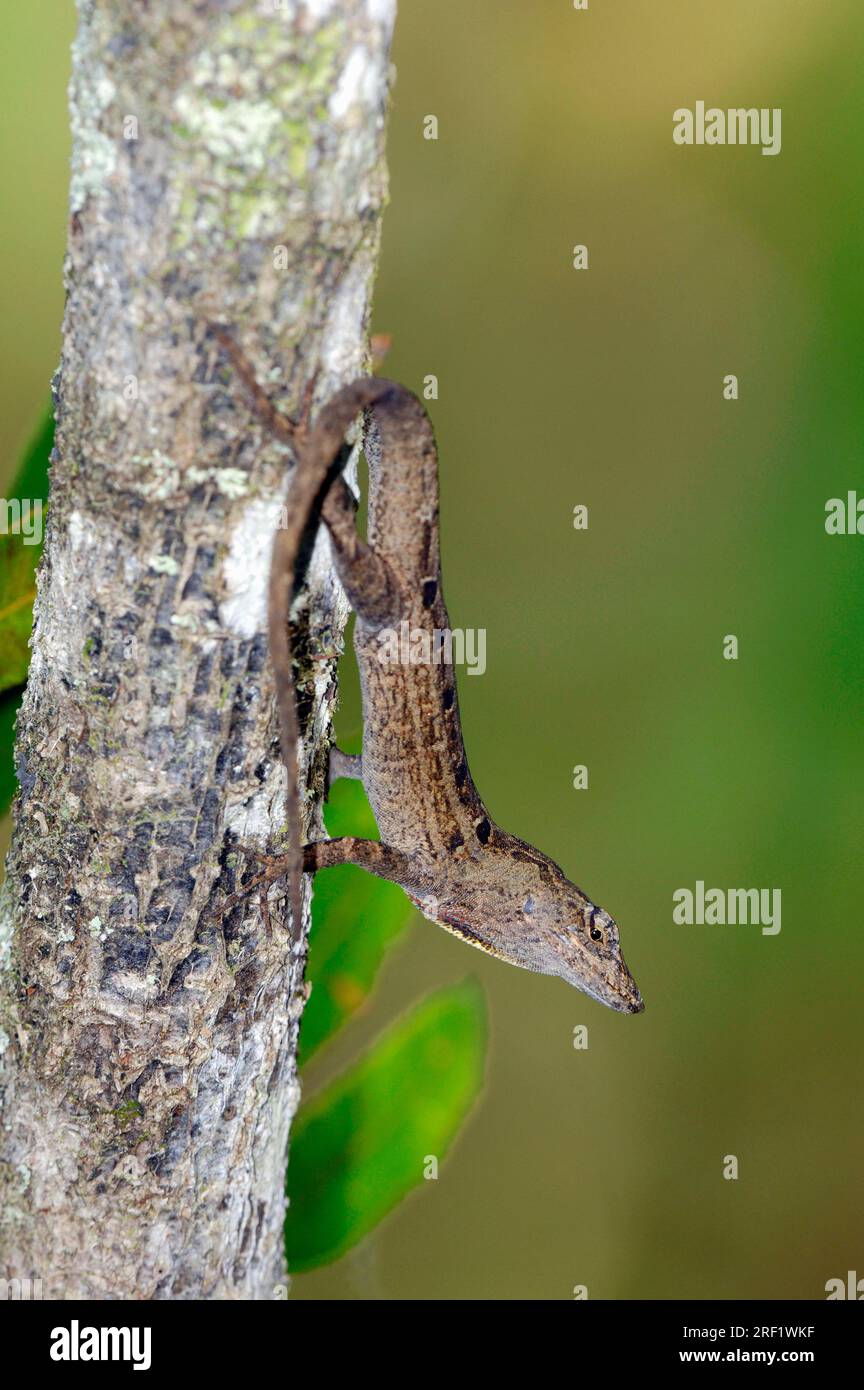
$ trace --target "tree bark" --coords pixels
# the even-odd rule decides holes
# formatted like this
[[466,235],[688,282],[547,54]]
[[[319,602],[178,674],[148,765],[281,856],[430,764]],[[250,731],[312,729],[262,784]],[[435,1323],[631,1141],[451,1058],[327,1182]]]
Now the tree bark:
[[[270,1298],[282,1294],[284,1183],[289,1126],[298,1098],[295,1051],[304,995],[305,938],[292,949],[281,894],[270,894],[271,922],[254,896],[223,917],[222,906],[249,864],[241,846],[278,841],[285,784],[276,749],[265,635],[265,575],[291,457],[263,431],[205,323],[229,324],[279,406],[296,416],[314,374],[317,401],[364,368],[369,304],[386,184],[383,150],[393,0],[81,0],[70,101],[74,145],[62,363],[55,385],[58,432],[28,685],[17,727],[19,794],[0,919],[2,1274],[41,1280],[45,1298]],[[347,612],[324,541],[317,543],[293,620],[310,828],[318,829],[334,688],[333,660]]]

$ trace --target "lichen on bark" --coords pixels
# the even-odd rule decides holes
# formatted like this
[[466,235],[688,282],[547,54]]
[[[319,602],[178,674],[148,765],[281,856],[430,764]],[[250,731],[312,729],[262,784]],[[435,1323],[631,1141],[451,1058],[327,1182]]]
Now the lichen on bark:
[[[16,824],[0,911],[1,1273],[41,1279],[47,1298],[268,1298],[283,1280],[282,1196],[289,1123],[297,1102],[296,1035],[305,993],[303,939],[292,949],[279,896],[271,897],[271,926],[255,897],[223,916],[222,906],[247,863],[241,846],[278,841],[285,784],[275,751],[264,623],[267,559],[291,461],[288,452],[266,436],[206,327],[210,318],[232,326],[278,405],[295,415],[313,378],[318,401],[364,367],[370,293],[386,189],[383,149],[393,8],[389,0],[120,0],[81,0],[70,96],[73,149],[62,362],[54,387],[58,429],[28,685],[18,725]],[[295,614],[309,826],[317,828],[334,685],[332,655],[348,613],[324,542],[318,541]]]

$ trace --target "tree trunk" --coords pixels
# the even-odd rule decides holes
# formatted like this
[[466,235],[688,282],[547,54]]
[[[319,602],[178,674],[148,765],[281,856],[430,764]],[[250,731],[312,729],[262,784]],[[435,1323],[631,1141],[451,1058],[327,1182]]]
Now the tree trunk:
[[[305,944],[291,948],[282,892],[270,894],[271,922],[254,895],[223,917],[222,905],[250,864],[241,847],[278,841],[285,785],[276,750],[265,636],[265,573],[291,458],[262,429],[205,323],[212,318],[231,326],[279,406],[296,416],[315,372],[317,401],[364,368],[369,298],[386,187],[383,147],[393,0],[81,0],[71,93],[73,158],[63,354],[55,391],[58,433],[29,679],[17,731],[19,796],[0,916],[2,1059],[2,1274],[42,1280],[45,1298],[271,1298],[283,1292],[284,1177],[290,1119],[297,1105],[296,1039],[303,1004]],[[318,828],[334,687],[333,658],[347,613],[324,540],[316,546],[293,622],[311,830]]]

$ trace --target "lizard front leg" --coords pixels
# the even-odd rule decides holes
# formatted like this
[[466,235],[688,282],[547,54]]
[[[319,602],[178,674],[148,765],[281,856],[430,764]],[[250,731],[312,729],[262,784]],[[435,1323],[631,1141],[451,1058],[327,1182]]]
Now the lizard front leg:
[[[333,839],[313,842],[303,845],[303,871],[309,873],[344,864],[352,864],[402,887],[415,898],[427,895],[433,886],[433,876],[429,866],[395,848],[378,842],[351,836],[344,836]],[[294,864],[293,856],[271,856],[256,851],[255,858],[265,865],[264,869],[238,892],[231,895],[224,906],[228,910],[250,893],[262,890],[290,873]]]
[[303,872],[313,872],[342,864],[352,864],[402,887],[413,894],[423,894],[429,891],[433,880],[430,866],[414,857],[383,843],[351,836],[345,836],[332,839],[308,843],[303,848]]

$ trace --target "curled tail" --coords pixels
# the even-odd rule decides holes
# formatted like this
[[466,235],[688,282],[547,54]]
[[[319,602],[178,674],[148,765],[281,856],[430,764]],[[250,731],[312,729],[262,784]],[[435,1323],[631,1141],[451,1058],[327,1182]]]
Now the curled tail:
[[429,429],[428,418],[420,402],[407,389],[385,378],[359,378],[338,391],[323,407],[309,433],[278,411],[256,379],[252,365],[225,326],[211,322],[208,326],[226,352],[248,392],[257,415],[274,436],[293,447],[298,461],[286,497],[286,525],[277,531],[273,544],[268,593],[268,641],[275,686],[280,752],[286,771],[286,819],[288,835],[287,871],[293,936],[299,938],[302,909],[303,840],[300,808],[298,755],[300,741],[289,620],[295,585],[295,570],[302,538],[350,426],[361,411],[375,405],[382,407],[377,424],[390,424],[395,442],[424,426]]
[[298,755],[300,736],[293,671],[289,616],[294,596],[295,570],[302,538],[348,429],[361,411],[376,404],[384,406],[389,396],[396,404],[410,394],[404,388],[386,378],[360,378],[338,391],[322,409],[311,431],[295,444],[298,459],[286,500],[286,525],[277,531],[273,545],[268,594],[268,624],[270,657],[274,675],[281,756],[286,769],[286,816],[289,844],[288,852],[290,904],[295,936],[299,934],[302,909],[303,839],[298,784]]

